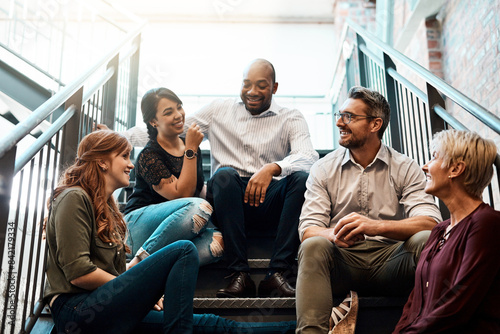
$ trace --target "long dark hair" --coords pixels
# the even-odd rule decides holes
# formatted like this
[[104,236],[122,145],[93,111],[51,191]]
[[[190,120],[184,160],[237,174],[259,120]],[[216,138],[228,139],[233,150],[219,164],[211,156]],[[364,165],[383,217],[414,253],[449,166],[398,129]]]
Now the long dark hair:
[[[116,132],[109,130],[102,130],[90,133],[82,139],[78,147],[77,156],[74,163],[67,168],[62,175],[59,181],[58,187],[54,190],[52,198],[54,199],[67,188],[76,187],[81,187],[91,198],[94,208],[97,227],[97,235],[105,243],[111,242],[120,243],[125,240],[127,228],[123,217],[118,208],[115,200],[112,195],[109,199],[105,197],[105,182],[104,173],[99,165],[99,161],[106,159],[114,154],[118,154],[127,150],[131,150],[132,146],[124,136]],[[120,239],[115,237],[113,233],[118,233]],[[130,250],[125,246],[128,252]]]
[[162,87],[152,89],[146,92],[143,97],[141,103],[141,109],[143,117],[143,120],[146,124],[149,137],[151,140],[155,140],[158,133],[157,129],[150,124],[150,121],[155,118],[159,101],[163,98],[167,99],[182,105],[182,102],[178,96],[174,92],[169,89]]

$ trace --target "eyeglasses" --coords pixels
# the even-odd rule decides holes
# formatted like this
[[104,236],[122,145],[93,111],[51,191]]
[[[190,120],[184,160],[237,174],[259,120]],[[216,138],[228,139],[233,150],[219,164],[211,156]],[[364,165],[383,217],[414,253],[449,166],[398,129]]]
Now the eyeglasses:
[[344,124],[349,124],[351,121],[353,116],[360,118],[379,118],[375,116],[370,116],[360,115],[349,113],[335,113],[336,121],[338,121],[341,117]]

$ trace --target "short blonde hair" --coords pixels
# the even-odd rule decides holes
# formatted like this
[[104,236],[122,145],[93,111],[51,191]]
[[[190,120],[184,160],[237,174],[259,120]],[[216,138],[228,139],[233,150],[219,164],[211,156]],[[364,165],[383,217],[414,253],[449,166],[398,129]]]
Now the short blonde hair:
[[484,139],[474,132],[456,130],[452,129],[439,132],[435,134],[430,146],[432,152],[436,152],[443,161],[443,167],[449,167],[453,164],[462,161],[465,163],[466,167],[464,173],[464,189],[471,195],[478,198],[482,198],[483,191],[490,182],[493,175],[493,164],[496,158],[497,148],[492,140]]

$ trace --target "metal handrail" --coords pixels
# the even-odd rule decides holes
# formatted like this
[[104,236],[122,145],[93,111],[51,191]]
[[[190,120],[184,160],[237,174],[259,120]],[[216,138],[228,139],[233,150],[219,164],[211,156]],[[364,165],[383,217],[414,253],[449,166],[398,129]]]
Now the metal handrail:
[[14,169],[14,174],[17,174],[46,144],[66,123],[75,113],[77,111],[76,107],[72,105],[57,120],[39,137],[37,139],[31,146],[16,159]]
[[385,53],[393,59],[398,61],[405,65],[426,81],[432,85],[438,90],[451,99],[497,133],[500,134],[500,118],[495,115],[474,101],[469,98],[440,78],[436,76],[424,67],[407,57],[397,50],[381,41],[380,39],[364,29],[360,25],[347,18],[347,24],[357,33],[369,40],[380,49],[383,49]]
[[141,33],[146,23],[144,21],[140,26],[130,33],[115,46],[112,51],[104,56],[76,80],[69,84],[39,107],[28,117],[24,120],[16,125],[13,130],[0,140],[0,159],[21,140],[27,135],[45,119],[49,116],[81,87],[87,79],[116,55],[118,51],[122,48],[134,38]]

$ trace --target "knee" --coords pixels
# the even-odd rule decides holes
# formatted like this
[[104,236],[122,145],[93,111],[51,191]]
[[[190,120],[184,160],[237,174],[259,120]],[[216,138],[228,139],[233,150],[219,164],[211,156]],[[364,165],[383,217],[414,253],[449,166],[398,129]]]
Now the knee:
[[196,199],[190,204],[193,206],[192,223],[193,224],[192,231],[198,235],[206,226],[211,215],[213,211],[212,207],[206,200],[202,199]]
[[333,246],[331,242],[327,239],[323,237],[312,237],[303,241],[299,248],[298,254],[299,266],[306,266],[311,268],[315,268],[319,265],[329,263],[332,256],[333,250]]
[[[181,250],[181,256],[185,256],[193,260],[194,261],[198,261],[198,252],[195,246],[192,241],[186,240],[179,240],[175,242],[171,244],[171,245],[176,247]],[[165,248],[168,247],[167,245]]]
[[305,189],[305,186],[306,182],[309,175],[308,173],[301,171],[297,171],[299,172],[295,172],[290,175],[289,176],[291,180],[298,185],[303,185]]
[[292,176],[297,182],[304,183],[306,182],[309,175],[307,172],[302,171],[298,171],[293,173],[289,176]]
[[233,183],[238,179],[240,178],[238,172],[234,169],[230,167],[225,167],[218,169],[216,173],[212,176],[209,182],[212,187],[216,187],[223,188]]
[[416,233],[408,239],[405,243],[405,247],[410,251],[419,254],[422,250],[430,235],[431,231],[429,230],[423,230],[425,231],[420,231]]

